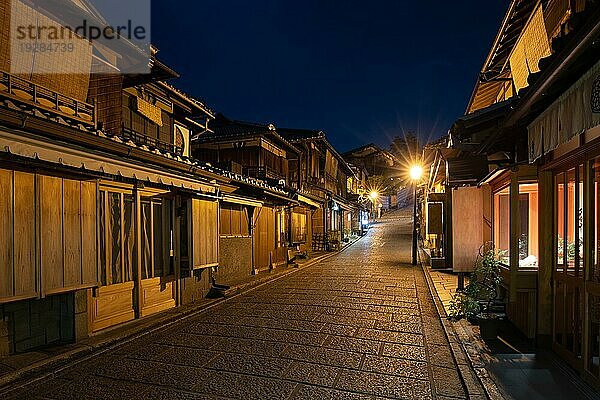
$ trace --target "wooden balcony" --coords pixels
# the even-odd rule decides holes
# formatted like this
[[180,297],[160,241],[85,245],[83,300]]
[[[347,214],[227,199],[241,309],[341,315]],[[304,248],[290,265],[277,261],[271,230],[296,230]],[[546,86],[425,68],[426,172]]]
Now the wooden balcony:
[[286,177],[277,171],[270,167],[266,166],[260,166],[258,167],[244,167],[243,170],[244,175],[264,180],[269,179],[278,181],[283,180],[287,182]]
[[43,87],[35,84],[29,81],[4,72],[0,70],[0,98],[6,98],[29,107],[49,116],[60,117],[73,122],[80,123],[86,126],[92,127],[96,127],[96,118],[95,107],[91,104],[79,101]]
[[183,153],[183,148],[170,143],[165,142],[153,137],[148,136],[137,132],[125,127],[123,127],[120,135],[118,135],[121,139],[126,140],[130,140],[137,145],[141,146],[145,146],[152,150],[158,149],[160,151],[164,151],[175,154],[182,155]]

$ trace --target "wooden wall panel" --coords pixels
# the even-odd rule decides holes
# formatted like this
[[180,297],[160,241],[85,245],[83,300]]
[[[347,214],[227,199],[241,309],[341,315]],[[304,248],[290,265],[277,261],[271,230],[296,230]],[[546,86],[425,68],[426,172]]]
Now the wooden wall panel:
[[192,199],[191,227],[192,231],[192,249],[192,268],[198,267],[202,265],[202,259],[201,257],[202,253],[199,242],[201,235],[202,230],[201,215],[202,211],[201,204],[200,200],[196,199]]
[[196,199],[192,199],[192,211],[193,255],[192,259],[194,268],[201,268],[218,264],[218,242],[219,238],[218,223],[218,202]]
[[452,190],[452,226],[453,248],[453,257],[452,266],[454,272],[471,272],[474,268],[479,249],[483,242],[483,202],[481,190],[476,187],[466,187]]
[[63,185],[63,201],[64,207],[63,211],[64,219],[64,287],[73,287],[78,286],[82,279],[81,272],[81,209],[80,211],[81,188],[80,181],[64,180]]
[[241,206],[240,208],[239,206],[231,210],[231,230],[232,234],[237,235],[241,235],[242,233],[241,216]]
[[176,305],[173,294],[173,282],[162,283],[160,277],[150,279],[142,280],[141,285],[142,297],[142,303],[140,309],[140,317],[146,316],[175,307]]
[[39,222],[40,264],[42,275],[42,290],[45,292],[63,287],[63,267],[64,263],[63,254],[63,245],[62,186],[62,179],[48,176],[38,176],[39,216]]
[[97,260],[96,181],[85,182],[23,172],[0,169],[0,224],[0,302],[15,301],[21,299],[56,293],[95,286],[97,282]]
[[321,208],[318,209],[312,212],[311,221],[312,233],[315,234],[324,234],[324,230],[323,209]]
[[219,241],[218,224],[218,209],[219,205],[217,201],[212,201],[206,203],[207,211],[207,219],[206,223],[208,240],[207,243],[207,257],[206,261],[208,265],[213,265],[218,264],[218,245]]
[[259,215],[255,219],[254,242],[254,265],[256,269],[264,269],[269,267],[273,252],[275,251],[275,213],[273,208],[269,207],[263,207],[255,212]]
[[87,285],[94,285],[98,282],[97,233],[97,184],[94,180],[90,182],[82,182],[81,187],[81,245],[82,273],[81,271],[82,284]]
[[220,234],[225,235],[231,235],[231,210],[227,207],[221,207],[220,214]]
[[13,271],[13,181],[13,171],[0,170],[0,193],[3,193],[0,197],[0,298],[12,297],[14,294],[14,288],[13,284],[14,280]]
[[30,297],[36,294],[35,237],[35,179],[33,174],[19,172],[15,172],[14,177],[15,187],[20,188],[14,192],[14,210],[16,217],[14,223],[14,286],[14,296],[25,296]]
[[88,296],[89,306],[88,310],[92,331],[94,332],[125,322],[135,319],[135,312],[133,308],[133,296],[134,282],[126,282],[126,283],[111,285],[98,288],[97,297]]

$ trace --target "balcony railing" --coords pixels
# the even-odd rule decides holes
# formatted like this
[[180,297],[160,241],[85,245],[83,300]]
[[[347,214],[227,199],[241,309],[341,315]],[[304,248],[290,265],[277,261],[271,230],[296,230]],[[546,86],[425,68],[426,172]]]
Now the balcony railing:
[[89,126],[96,126],[96,122],[95,107],[91,104],[79,101],[63,95],[59,93],[33,83],[29,81],[4,72],[0,70],[0,96],[5,97],[18,102],[38,109],[42,113],[48,112],[54,115]]
[[252,177],[259,179],[271,179],[279,181],[282,180],[286,180],[285,176],[284,176],[271,167],[265,166],[260,166],[256,167],[244,167],[243,170],[244,175]]
[[130,140],[137,145],[141,146],[145,146],[152,150],[156,149],[180,155],[184,154],[183,153],[183,148],[179,146],[159,140],[159,139],[142,134],[125,127],[123,127],[122,132],[119,136],[125,140]]

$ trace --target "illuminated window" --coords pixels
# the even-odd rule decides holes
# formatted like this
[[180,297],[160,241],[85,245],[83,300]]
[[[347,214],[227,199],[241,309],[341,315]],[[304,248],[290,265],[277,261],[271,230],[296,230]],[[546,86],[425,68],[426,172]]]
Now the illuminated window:
[[519,239],[519,268],[537,268],[539,256],[538,225],[538,183],[526,183],[519,186],[520,219],[521,219]]
[[[519,207],[520,223],[517,232],[513,232],[518,238],[518,264],[520,268],[537,268],[539,256],[538,223],[538,183],[521,183],[519,186]],[[511,216],[510,193],[510,188],[506,187],[494,194],[494,243],[496,250],[500,252],[501,262],[509,266],[511,257],[510,248],[511,233],[510,226]]]
[[583,276],[583,241],[584,237],[583,222],[583,211],[584,207],[583,190],[583,166],[571,169],[564,173],[557,174],[555,179],[556,207],[555,221],[556,233],[556,257],[557,263],[556,267],[558,272],[565,272],[570,275],[579,276]]
[[510,261],[510,191],[508,186],[498,192],[494,193],[494,245],[496,250],[500,252],[501,256],[500,255],[501,260],[504,264],[508,265]]

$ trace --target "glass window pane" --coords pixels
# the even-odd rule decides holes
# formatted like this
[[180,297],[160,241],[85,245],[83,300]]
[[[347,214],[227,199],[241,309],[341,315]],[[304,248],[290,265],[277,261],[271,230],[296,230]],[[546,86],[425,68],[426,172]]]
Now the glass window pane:
[[107,286],[106,253],[106,224],[105,220],[106,216],[106,204],[105,206],[106,193],[103,191],[100,192],[99,207],[99,244],[100,266],[100,281],[102,286]]
[[508,187],[494,194],[494,246],[496,250],[500,252],[500,256],[501,262],[508,265],[510,261],[510,189]]
[[124,231],[125,257],[124,261],[125,265],[124,272],[125,273],[124,280],[125,282],[133,280],[133,274],[136,269],[135,237],[135,228],[134,199],[132,195],[126,194],[124,197]]
[[576,186],[575,169],[572,169],[567,172],[567,205],[566,209],[567,213],[567,232],[565,248],[567,265],[567,273],[573,275],[575,271],[575,255],[576,251],[575,234],[577,227],[576,217],[579,213],[579,209],[575,203],[576,197],[575,192]]
[[519,239],[519,266],[522,268],[537,268],[539,255],[538,236],[538,183],[519,184],[521,229]]
[[152,277],[152,254],[151,245],[152,241],[151,211],[151,203],[147,200],[142,200],[141,203],[141,258],[142,279],[147,279]]
[[579,172],[577,186],[577,194],[576,198],[577,204],[576,218],[577,228],[577,259],[576,276],[583,276],[584,268],[583,270],[584,248],[584,222],[583,218],[584,214],[584,168],[582,164],[579,168]]
[[112,284],[123,283],[122,270],[122,261],[121,224],[121,195],[118,193],[109,193],[109,209],[110,213],[109,217],[111,242],[110,255],[112,279]]
[[555,220],[557,243],[557,271],[564,271],[564,262],[565,242],[564,238],[565,234],[565,185],[564,183],[565,177],[563,173],[556,175],[556,222]]
[[162,203],[157,202],[153,202],[153,222],[154,234],[153,238],[154,258],[154,272],[153,277],[158,277],[163,276],[165,264],[164,250],[165,244],[165,227],[163,223],[163,208]]

